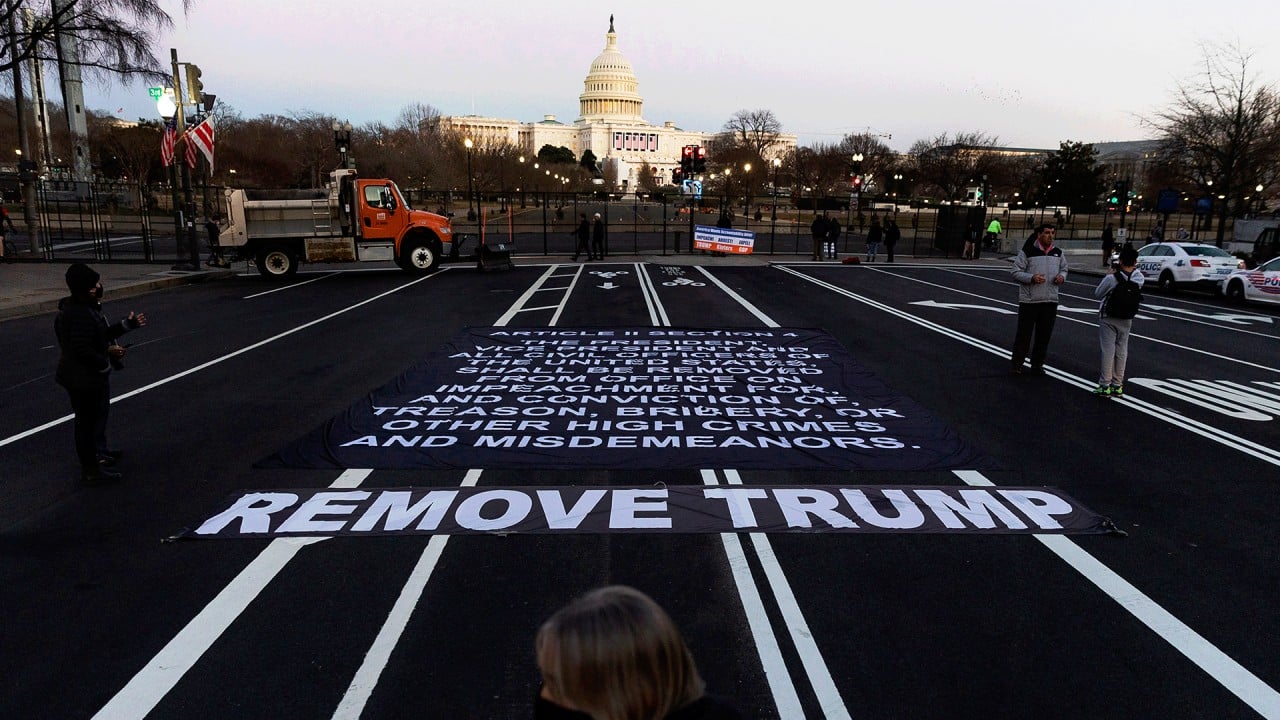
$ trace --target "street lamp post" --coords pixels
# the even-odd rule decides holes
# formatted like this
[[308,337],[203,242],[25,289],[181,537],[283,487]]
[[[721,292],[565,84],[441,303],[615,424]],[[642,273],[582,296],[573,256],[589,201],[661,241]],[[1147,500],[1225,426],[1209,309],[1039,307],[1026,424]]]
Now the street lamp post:
[[771,221],[776,225],[777,213],[777,199],[778,177],[778,173],[782,163],[781,158],[775,157],[771,162],[774,172],[772,192],[773,200],[771,214]]
[[526,208],[525,189],[525,164],[526,160],[524,156],[520,155],[518,159],[520,164],[520,206],[522,209]]
[[1261,215],[1263,208],[1263,202],[1262,194],[1265,188],[1260,182],[1255,188],[1255,215]]
[[348,168],[348,155],[350,147],[353,127],[349,121],[340,123],[336,119],[332,124],[332,128],[336,148],[340,156],[340,166],[343,170]]
[[749,173],[753,167],[749,162],[744,164],[743,169],[744,174],[743,178],[744,190],[744,223],[746,223],[750,215],[750,196],[751,188],[749,180]]
[[471,138],[465,138],[464,143],[467,153],[468,183],[468,220],[475,220],[477,216],[474,201],[475,200],[474,191],[472,157],[474,144]]
[[721,211],[722,215],[732,210],[729,206],[731,195],[731,183],[732,167],[726,167],[724,171],[725,180],[724,187],[724,199],[722,202]]

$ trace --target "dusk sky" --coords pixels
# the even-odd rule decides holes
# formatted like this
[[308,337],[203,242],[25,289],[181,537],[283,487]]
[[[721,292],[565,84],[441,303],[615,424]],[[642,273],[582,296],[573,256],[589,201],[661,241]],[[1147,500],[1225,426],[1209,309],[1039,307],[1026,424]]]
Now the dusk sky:
[[[933,1],[754,4],[713,0],[690,4],[617,4],[574,0],[538,3],[485,0],[467,3],[199,0],[185,17],[179,3],[161,0],[174,19],[174,30],[157,39],[156,54],[167,62],[170,47],[203,70],[204,86],[245,117],[313,111],[361,123],[393,121],[405,105],[420,102],[448,115],[474,114],[529,122],[550,114],[572,124],[589,64],[603,49],[612,12],[620,50],[633,66],[649,123],[671,121],[685,129],[717,132],[737,110],[770,109],[802,145],[837,142],[846,133],[879,133],[895,151],[943,132],[984,131],[1006,146],[1054,148],[1064,139],[1098,143],[1148,137],[1138,119],[1168,105],[1176,87],[1202,72],[1204,43],[1235,45],[1252,54],[1250,71],[1265,83],[1280,84],[1280,4],[1270,0],[1173,0],[1120,3],[1110,0],[1046,3],[979,0],[943,5]],[[144,82],[131,87],[86,86],[88,108],[129,119],[157,117]]]

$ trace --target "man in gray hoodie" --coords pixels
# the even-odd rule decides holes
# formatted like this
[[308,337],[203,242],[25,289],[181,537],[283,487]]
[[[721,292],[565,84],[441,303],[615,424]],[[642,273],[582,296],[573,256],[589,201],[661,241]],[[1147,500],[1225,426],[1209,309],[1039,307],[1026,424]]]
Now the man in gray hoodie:
[[1013,373],[1020,374],[1024,371],[1024,362],[1030,350],[1031,374],[1044,374],[1043,367],[1058,308],[1059,288],[1066,280],[1068,266],[1061,249],[1053,244],[1057,230],[1053,224],[1043,222],[1037,229],[1035,241],[1027,244],[1013,262],[1012,277],[1020,284],[1018,320],[1011,360]]

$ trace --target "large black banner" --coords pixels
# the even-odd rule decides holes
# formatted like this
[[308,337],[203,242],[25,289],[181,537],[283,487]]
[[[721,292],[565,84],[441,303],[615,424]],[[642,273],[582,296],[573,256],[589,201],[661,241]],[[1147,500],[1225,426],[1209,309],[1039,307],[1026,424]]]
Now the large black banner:
[[355,536],[502,533],[706,533],[739,532],[1054,534],[1111,532],[1111,524],[1053,487],[972,488],[948,486],[717,486],[503,487],[325,489],[244,491],[227,499],[219,510],[182,536],[190,538],[264,538],[294,536]]
[[739,469],[943,470],[993,468],[993,463],[912,400],[891,390],[864,368],[827,332],[811,329],[580,328],[517,329],[467,328],[439,351],[295,443],[258,463],[259,467],[354,468]]

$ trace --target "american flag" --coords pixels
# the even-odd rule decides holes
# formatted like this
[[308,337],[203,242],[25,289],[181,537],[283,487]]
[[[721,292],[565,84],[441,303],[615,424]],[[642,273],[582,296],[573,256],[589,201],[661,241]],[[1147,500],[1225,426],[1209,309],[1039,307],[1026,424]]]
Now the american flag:
[[176,140],[176,123],[175,119],[171,118],[166,121],[161,144],[161,157],[163,166],[168,167],[173,164],[174,154],[174,148]]
[[215,129],[213,117],[209,117],[196,125],[188,129],[184,135],[187,145],[187,163],[194,168],[195,161],[194,156],[195,149],[199,149],[204,155],[208,163],[210,173],[214,168],[214,155]]

